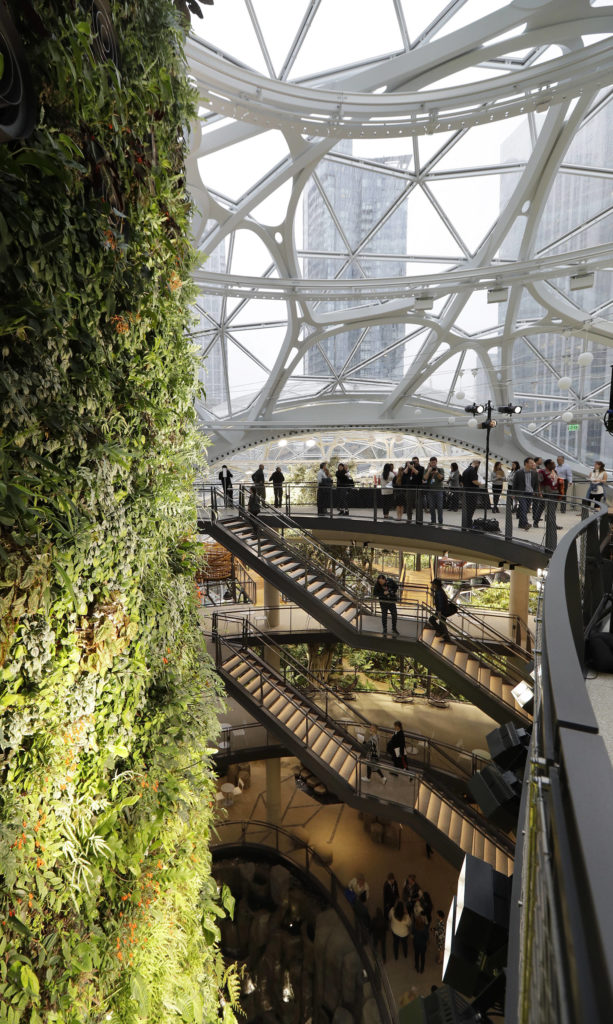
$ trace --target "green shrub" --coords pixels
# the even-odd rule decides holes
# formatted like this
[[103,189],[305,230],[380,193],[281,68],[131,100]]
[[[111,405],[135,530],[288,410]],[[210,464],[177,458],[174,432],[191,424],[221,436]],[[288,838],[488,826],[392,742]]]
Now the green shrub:
[[48,0],[42,33],[34,21],[19,21],[38,100],[37,126],[27,142],[0,146],[0,267],[3,301],[0,320],[0,961],[1,1019],[82,1024],[97,1021],[213,1021],[227,980],[217,947],[217,917],[224,914],[211,876],[208,846],[214,791],[209,748],[217,729],[218,681],[204,647],[195,612],[193,575],[196,563],[193,468],[204,457],[193,414],[195,365],[185,334],[193,294],[189,276],[195,258],[188,234],[190,206],[184,185],[185,130],[194,102],[184,74],[181,29],[171,0],[112,1],[121,64],[99,63],[92,49],[91,5],[73,0]]

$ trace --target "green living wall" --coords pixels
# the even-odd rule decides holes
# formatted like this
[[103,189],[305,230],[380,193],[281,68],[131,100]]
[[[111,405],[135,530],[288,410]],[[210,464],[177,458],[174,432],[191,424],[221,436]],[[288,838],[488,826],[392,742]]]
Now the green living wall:
[[236,976],[227,977],[218,951],[216,918],[224,914],[210,871],[208,844],[214,788],[208,748],[217,728],[218,682],[198,629],[194,598],[195,522],[191,472],[204,456],[193,418],[194,360],[185,334],[189,319],[193,251],[187,234],[190,209],[184,182],[185,130],[194,102],[182,68],[182,25],[171,0],[110,0],[118,52],[101,53],[94,16],[105,8],[86,0],[50,0],[34,5],[14,0],[10,6],[25,48],[37,101],[36,127],[27,140],[0,147],[0,1020],[35,1022],[152,1022],[230,1019]]

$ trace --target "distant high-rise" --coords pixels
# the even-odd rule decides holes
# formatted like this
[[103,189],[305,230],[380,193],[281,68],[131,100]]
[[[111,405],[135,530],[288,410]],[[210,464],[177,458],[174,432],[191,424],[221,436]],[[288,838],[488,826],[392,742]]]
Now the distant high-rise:
[[[200,362],[199,379],[205,390],[206,397],[203,404],[206,409],[213,409],[217,406],[226,404],[226,392],[223,349],[221,340],[217,337],[211,347],[211,342],[215,334],[215,325],[219,324],[222,306],[222,297],[210,294],[201,293],[197,306],[194,312],[198,321],[194,328],[194,334],[201,339],[202,349],[205,354],[204,360]],[[215,273],[224,273],[226,269],[225,247],[222,242],[206,260],[206,270]],[[224,409],[222,414],[228,410]]]
[[[571,376],[574,392],[569,396],[573,401],[577,392],[584,397],[603,389],[600,397],[608,400],[610,351],[603,345],[593,343],[576,336],[547,333],[527,336],[527,341],[519,340],[514,345],[512,364],[513,397],[521,396],[525,413],[535,412],[545,416],[550,413],[553,419],[538,435],[580,461],[589,463],[602,456],[611,443],[600,419],[594,418],[581,422],[578,430],[571,429],[559,416],[568,396],[558,387],[558,376]],[[563,162],[573,168],[557,174],[537,232],[535,251],[562,252],[610,242],[611,217],[605,213],[611,204],[609,178],[595,174],[583,173],[581,169],[610,167],[613,156],[613,108],[610,102],[589,120],[573,139]],[[597,274],[594,288],[573,293],[570,298],[586,310],[594,310],[611,300],[608,274]],[[540,306],[524,292],[520,314],[529,319],[539,316]],[[513,176],[501,175],[501,209],[508,203],[514,183]],[[507,141],[502,151],[503,160],[512,159],[518,144],[517,131]],[[594,357],[590,366],[579,371],[577,360],[579,353],[589,348]],[[516,239],[512,234],[501,249],[501,255],[516,258]],[[541,354],[545,362],[536,358],[532,346]],[[564,291],[567,282],[559,282]]]
[[[318,177],[329,205],[314,181],[309,184],[304,197],[304,250],[317,254],[306,258],[304,272],[309,278],[324,279],[353,279],[402,276],[406,275],[406,259],[376,259],[377,254],[400,257],[407,252],[407,227],[406,204],[401,205],[374,234],[365,251],[370,255],[360,263],[360,254],[346,266],[347,259],[387,211],[398,197],[398,179],[392,176],[367,170],[354,163],[328,160],[318,169]],[[391,352],[383,354],[390,344],[404,336],[404,325],[396,324],[344,331],[307,351],[304,361],[304,374],[329,378],[336,373],[376,381],[401,379],[404,371],[402,346]],[[335,147],[335,155],[352,156],[352,142],[345,139]],[[320,310],[333,310],[342,307],[332,302],[319,305]],[[398,158],[389,161],[389,167],[399,168]],[[376,163],[384,168],[388,161],[381,159]],[[350,372],[366,360],[373,361]]]

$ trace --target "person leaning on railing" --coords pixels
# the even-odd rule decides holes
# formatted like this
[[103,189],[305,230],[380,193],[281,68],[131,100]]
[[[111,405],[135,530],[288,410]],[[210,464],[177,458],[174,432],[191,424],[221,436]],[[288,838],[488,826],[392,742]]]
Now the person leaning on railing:
[[317,474],[317,515],[325,515],[327,510],[330,506],[332,495],[331,489],[333,485],[332,478],[326,461],[319,464],[321,465]]

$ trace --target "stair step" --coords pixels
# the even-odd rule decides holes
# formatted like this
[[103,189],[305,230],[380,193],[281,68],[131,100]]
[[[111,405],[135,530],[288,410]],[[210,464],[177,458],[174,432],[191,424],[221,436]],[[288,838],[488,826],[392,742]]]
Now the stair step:
[[448,834],[448,831],[451,820],[452,813],[452,809],[450,805],[446,803],[443,803],[440,809],[438,823],[437,821],[437,826],[441,832]]
[[273,689],[272,685],[268,680],[263,680],[261,686],[259,675],[253,677],[243,684],[246,690],[250,692],[256,699],[260,700],[266,697]]
[[303,718],[303,714],[302,709],[296,707],[295,703],[288,700],[285,707],[277,713],[277,719],[285,724],[288,728],[292,728],[294,723],[295,724]]
[[489,688],[489,685],[491,673],[488,667],[480,664],[478,675],[478,680],[480,684],[488,688]]
[[312,722],[309,726],[309,744],[313,752],[319,756],[321,756],[321,752],[327,747],[330,742],[330,733],[319,725],[313,725]]
[[496,862],[496,870],[498,870],[502,873],[507,876],[513,872],[513,863],[509,857],[502,851],[497,849]]
[[444,649],[445,644],[445,640],[441,637],[435,635],[435,636],[431,643],[431,648],[437,652],[442,654]]
[[234,668],[243,660],[237,654],[223,663],[223,670],[229,673],[232,673]]
[[272,716],[276,717],[279,712],[287,705],[287,697],[283,694],[281,694],[274,688],[271,693],[267,694],[264,698],[263,703],[267,710]]
[[428,644],[431,644],[433,639],[437,636],[433,629],[427,629],[427,628],[422,631],[421,638],[422,641]]
[[348,754],[344,762],[338,769],[338,774],[349,782],[356,768],[356,760],[352,754]]
[[351,604],[341,613],[342,617],[348,621],[352,621],[356,618],[357,614],[357,610],[355,605]]
[[448,832],[449,838],[458,845],[460,845],[463,818],[458,812],[454,810],[451,816]]
[[476,829],[473,830],[472,855],[481,859],[483,859],[483,855],[485,838],[483,834]]
[[496,852],[497,848],[489,839],[485,838],[484,845],[484,849],[483,858],[485,862],[495,867],[496,859]]
[[432,792],[429,788],[422,783],[419,787],[418,793],[416,810],[426,818],[430,799]]
[[462,850],[467,853],[470,853],[472,849],[473,835],[475,830],[473,825],[468,819],[464,818],[462,822],[461,835],[459,844]]
[[444,657],[453,662],[457,651],[457,647],[453,644],[445,641],[442,652]]
[[441,804],[441,799],[436,793],[432,792],[428,805],[427,814],[428,819],[436,825],[439,819]]
[[454,665],[462,671],[466,671],[466,666],[468,658],[468,653],[464,651],[457,649],[454,659]]
[[479,662],[469,657],[464,670],[466,674],[470,676],[478,683],[479,672],[481,667]]
[[328,734],[329,740],[327,744],[323,746],[319,753],[319,757],[329,765],[331,765],[332,761],[337,755],[339,748],[339,743],[336,736]]
[[329,762],[331,768],[338,772],[347,757],[347,748],[343,744],[339,742],[338,749]]
[[[260,673],[256,668],[247,666],[240,671],[235,671],[233,675],[236,681],[245,686],[251,689],[250,683],[257,680],[259,683],[260,677]],[[268,682],[264,677],[261,682],[265,683]]]
[[503,681],[501,677],[490,673],[489,687],[492,692],[496,695],[504,699],[503,686]]

